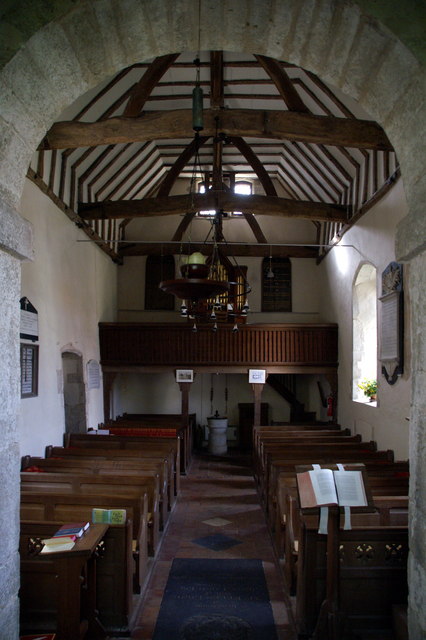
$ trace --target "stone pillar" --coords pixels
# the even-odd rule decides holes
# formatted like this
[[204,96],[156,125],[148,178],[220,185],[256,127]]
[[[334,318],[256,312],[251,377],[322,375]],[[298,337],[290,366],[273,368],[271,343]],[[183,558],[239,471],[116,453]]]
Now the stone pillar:
[[11,640],[17,638],[19,625],[18,618],[19,560],[18,552],[19,526],[19,441],[17,430],[17,418],[19,398],[19,315],[20,262],[6,253],[0,251],[0,289],[2,293],[0,320],[0,359],[8,365],[0,367],[0,481],[2,489],[2,508],[0,512],[0,537],[2,544],[0,604],[2,634]]
[[426,345],[425,337],[426,328],[426,252],[412,260],[409,269],[409,293],[411,304],[411,318],[412,346],[411,350],[413,382],[410,423],[410,553],[408,566],[409,572],[409,640],[419,640],[426,637],[426,611],[424,605],[424,595],[426,587],[426,558],[425,551],[426,529],[426,475],[424,467],[425,463],[426,433]]
[[31,256],[31,234],[29,225],[4,202],[0,200],[0,360],[2,364],[0,368],[0,482],[1,489],[0,534],[2,549],[0,565],[0,602],[1,636],[10,640],[16,640],[19,636],[19,557],[18,552],[19,530],[19,477],[20,463],[19,434],[17,428],[17,421],[20,399],[20,349],[19,344],[20,300],[20,262],[24,255]]

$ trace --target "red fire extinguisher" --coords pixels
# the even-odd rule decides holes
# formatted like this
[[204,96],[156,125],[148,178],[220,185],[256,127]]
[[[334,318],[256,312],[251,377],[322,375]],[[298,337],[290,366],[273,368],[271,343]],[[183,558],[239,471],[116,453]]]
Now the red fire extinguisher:
[[333,417],[333,396],[331,395],[329,395],[327,399],[327,416],[329,417]]

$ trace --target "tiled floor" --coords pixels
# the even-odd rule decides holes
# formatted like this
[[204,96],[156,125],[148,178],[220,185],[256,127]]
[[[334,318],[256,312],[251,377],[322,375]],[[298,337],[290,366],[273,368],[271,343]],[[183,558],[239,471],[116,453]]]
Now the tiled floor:
[[[194,458],[188,475],[182,478],[182,486],[180,498],[170,518],[138,615],[138,621],[131,637],[138,640],[147,640],[152,638],[158,613],[173,558],[221,558],[225,559],[256,558],[262,559],[279,640],[294,640],[296,636],[291,620],[290,604],[284,590],[279,569],[276,563],[272,545],[249,466],[250,457],[230,454],[223,457],[200,455]],[[208,546],[202,545],[204,537]]]

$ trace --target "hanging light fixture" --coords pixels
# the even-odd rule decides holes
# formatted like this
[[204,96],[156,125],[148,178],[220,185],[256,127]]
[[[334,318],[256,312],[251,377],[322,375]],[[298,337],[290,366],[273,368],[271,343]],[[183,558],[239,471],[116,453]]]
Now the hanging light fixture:
[[[180,266],[181,278],[161,282],[159,286],[164,291],[172,294],[183,301],[180,306],[180,315],[189,319],[193,322],[192,331],[197,332],[197,322],[213,323],[212,331],[217,331],[218,327],[217,320],[234,321],[233,331],[238,332],[238,323],[244,321],[249,311],[248,295],[251,289],[243,271],[232,257],[223,255],[220,246],[226,243],[222,233],[220,243],[217,236],[219,226],[218,221],[224,213],[218,210],[213,217],[216,222],[211,223],[212,241],[207,237],[204,243],[206,255],[198,251],[184,256]],[[225,271],[229,279],[222,279]]]
[[[204,242],[205,252],[196,251],[191,253],[191,241],[180,266],[181,278],[160,282],[160,288],[182,300],[180,311],[181,316],[189,318],[193,323],[192,331],[197,332],[197,321],[213,322],[213,332],[218,330],[217,319],[234,320],[234,331],[238,331],[238,319],[244,320],[249,310],[247,296],[250,291],[250,287],[244,274],[234,258],[224,254],[219,247],[227,244],[223,235],[222,220],[228,215],[219,208],[210,219],[211,228]],[[202,174],[199,156],[200,141],[199,132],[203,130],[203,92],[200,81],[200,12],[201,4],[199,0],[198,9],[198,51],[194,63],[196,70],[195,86],[192,93],[192,125],[195,141],[194,161],[189,191],[189,212],[194,212],[194,195],[197,191],[197,182]]]

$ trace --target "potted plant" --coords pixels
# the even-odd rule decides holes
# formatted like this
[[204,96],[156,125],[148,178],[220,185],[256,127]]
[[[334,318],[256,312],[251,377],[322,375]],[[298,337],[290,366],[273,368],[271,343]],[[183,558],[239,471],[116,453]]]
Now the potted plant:
[[371,401],[376,400],[377,388],[377,381],[373,379],[364,379],[357,385],[370,400]]

